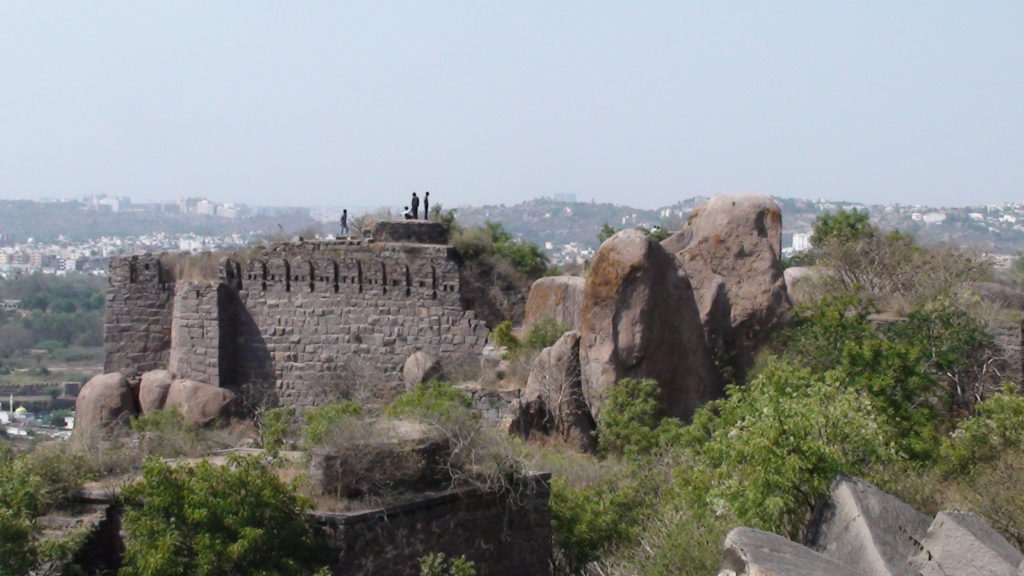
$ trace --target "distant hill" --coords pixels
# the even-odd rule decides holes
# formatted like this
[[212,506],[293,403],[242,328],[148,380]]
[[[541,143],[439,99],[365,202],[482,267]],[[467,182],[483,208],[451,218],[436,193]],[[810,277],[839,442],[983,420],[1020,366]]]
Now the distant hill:
[[[103,237],[129,237],[155,233],[221,236],[236,234],[249,237],[284,231],[290,235],[311,228],[328,233],[336,232],[336,221],[318,222],[307,210],[281,211],[271,215],[257,211],[252,215],[235,218],[155,212],[151,210],[120,212],[100,211],[81,202],[43,202],[0,200],[0,238],[12,238],[20,242],[32,237],[38,242],[53,242],[60,234],[73,242]],[[915,234],[925,242],[941,241],[960,246],[971,246],[987,252],[1011,254],[1024,250],[1024,204],[952,208],[891,205],[863,205],[850,202],[776,198],[783,212],[783,246],[790,245],[793,233],[809,233],[813,220],[824,212],[842,208],[869,210],[873,222],[881,227]],[[696,196],[652,211],[608,203],[559,201],[543,198],[510,205],[462,206],[457,208],[458,220],[465,225],[478,225],[488,220],[501,222],[510,231],[522,239],[544,245],[550,242],[555,251],[571,242],[590,250],[598,247],[597,234],[605,222],[615,228],[661,226],[670,230],[680,229],[690,212],[707,199]]]
[[[885,229],[896,229],[917,235],[924,242],[943,242],[961,246],[971,246],[987,252],[1011,254],[1024,250],[1024,204],[953,208],[889,205],[865,205],[847,202],[785,198],[775,198],[783,213],[783,246],[791,245],[793,233],[809,233],[814,220],[824,212],[845,209],[868,210],[874,223]],[[482,224],[486,220],[502,222],[506,228],[523,239],[543,245],[547,241],[559,247],[573,241],[592,248],[598,247],[597,234],[605,222],[617,229],[640,226],[649,228],[656,225],[672,230],[678,230],[692,211],[707,199],[696,197],[654,210],[644,210],[622,205],[536,199],[513,205],[462,206],[457,209],[459,221],[466,225]]]
[[219,236],[231,234],[264,234],[279,231],[278,224],[288,233],[319,224],[306,213],[299,212],[229,218],[215,216],[162,213],[146,210],[123,212],[101,211],[80,202],[45,202],[0,200],[0,234],[11,235],[19,243],[31,238],[39,242],[54,242],[60,234],[73,242],[99,238],[104,236],[115,237],[139,236],[156,233],[177,234],[192,233],[202,235]]

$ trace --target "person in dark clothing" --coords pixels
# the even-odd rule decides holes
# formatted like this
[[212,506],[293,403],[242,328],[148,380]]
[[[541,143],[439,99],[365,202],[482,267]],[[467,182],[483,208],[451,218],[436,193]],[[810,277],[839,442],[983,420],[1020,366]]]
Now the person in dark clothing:
[[429,220],[429,190],[425,194],[423,201],[423,220]]
[[403,217],[405,220],[409,220],[413,219],[413,215],[408,206],[405,206],[404,209],[403,213]]
[[349,230],[347,222],[347,209],[344,209],[340,218],[341,233],[344,237],[349,235]]
[[414,219],[418,219],[418,211],[420,202],[415,191],[412,194],[411,204],[412,218]]

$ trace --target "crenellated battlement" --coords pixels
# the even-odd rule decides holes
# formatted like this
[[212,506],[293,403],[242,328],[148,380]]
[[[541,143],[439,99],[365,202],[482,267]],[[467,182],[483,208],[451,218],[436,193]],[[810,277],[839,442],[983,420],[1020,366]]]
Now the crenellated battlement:
[[[487,340],[488,329],[462,302],[462,275],[458,257],[450,246],[436,243],[378,242],[371,238],[286,243],[241,254],[185,256],[175,254],[124,256],[111,261],[105,341],[107,372],[127,368],[146,370],[166,366],[178,375],[238,389],[258,389],[276,395],[280,401],[302,407],[367,393],[388,396],[402,390],[401,370],[406,358],[420,349],[439,357],[478,354]],[[436,224],[417,222],[414,230],[405,231],[400,223],[388,223],[390,236],[437,235]]]

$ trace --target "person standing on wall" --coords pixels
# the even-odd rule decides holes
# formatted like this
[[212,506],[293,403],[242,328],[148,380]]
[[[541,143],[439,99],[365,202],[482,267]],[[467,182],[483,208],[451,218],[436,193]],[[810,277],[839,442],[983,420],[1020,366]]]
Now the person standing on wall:
[[412,219],[418,219],[418,212],[420,201],[415,192],[412,193],[411,203]]
[[423,220],[429,220],[429,191],[426,191],[423,201]]
[[344,237],[349,235],[349,230],[347,222],[347,209],[344,209],[340,218],[341,233]]

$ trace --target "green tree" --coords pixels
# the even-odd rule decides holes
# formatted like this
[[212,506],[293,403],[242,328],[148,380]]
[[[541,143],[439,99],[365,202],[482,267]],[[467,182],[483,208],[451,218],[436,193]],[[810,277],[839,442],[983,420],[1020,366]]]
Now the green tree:
[[617,230],[606,222],[605,222],[600,229],[597,234],[597,239],[599,243],[603,243],[617,232]]
[[868,212],[841,209],[834,213],[827,212],[818,217],[813,224],[811,242],[816,247],[825,247],[832,244],[847,244],[859,241],[874,236],[877,232],[877,228],[870,224]]
[[145,461],[142,480],[125,488],[121,494],[127,505],[124,517],[125,548],[122,575],[160,576],[275,575],[312,574],[316,569],[322,554],[307,516],[311,504],[297,494],[294,488],[282,482],[258,459],[233,457],[223,466],[204,460],[194,466],[176,466],[153,459]]

